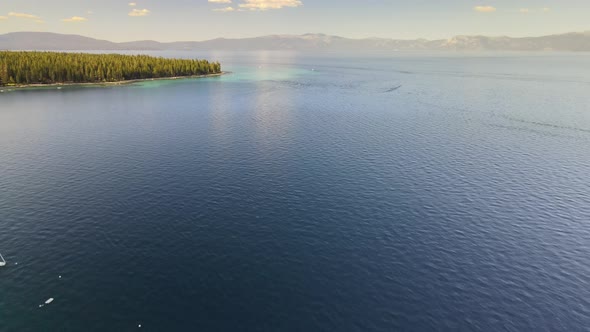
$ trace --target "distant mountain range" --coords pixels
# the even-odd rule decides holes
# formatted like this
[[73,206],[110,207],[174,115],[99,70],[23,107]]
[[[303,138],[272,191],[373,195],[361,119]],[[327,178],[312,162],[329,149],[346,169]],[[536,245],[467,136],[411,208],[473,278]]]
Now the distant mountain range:
[[230,50],[234,51],[243,50],[289,50],[312,51],[345,51],[412,50],[448,50],[471,51],[590,51],[590,31],[535,37],[516,38],[506,37],[466,36],[457,36],[449,39],[433,40],[420,39],[412,40],[401,40],[378,38],[355,39],[319,34],[291,35],[272,35],[252,38],[234,39],[221,38],[204,41],[192,41],[163,43],[149,40],[118,43],[76,35],[70,35],[42,32],[17,32],[0,35],[0,50]]

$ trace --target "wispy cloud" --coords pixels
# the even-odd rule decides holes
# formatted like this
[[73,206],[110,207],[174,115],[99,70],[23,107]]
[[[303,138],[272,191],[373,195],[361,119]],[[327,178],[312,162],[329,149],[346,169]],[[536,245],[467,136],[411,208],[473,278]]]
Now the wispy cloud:
[[527,14],[531,11],[527,8],[522,8],[520,9],[519,10],[520,14],[521,13]]
[[231,12],[236,10],[234,8],[230,6],[231,7],[219,8],[213,9],[213,11],[224,12]]
[[28,19],[38,20],[42,19],[39,16],[31,14],[14,12],[12,12],[8,13],[8,16],[13,17]]
[[127,4],[132,7],[138,6],[137,5],[137,3],[135,2],[131,2]]
[[224,4],[228,4],[233,2],[230,0],[208,0],[209,3]]
[[251,10],[263,10],[276,9],[280,9],[284,7],[298,7],[304,4],[299,0],[243,0],[243,3],[240,3],[239,6],[241,8]]
[[487,13],[495,12],[497,10],[495,7],[491,6],[477,6],[473,8],[475,9],[474,10],[478,12]]
[[150,14],[150,10],[146,9],[133,9],[128,15],[132,17],[141,17],[146,16]]
[[77,16],[73,16],[73,17],[60,20],[63,22],[74,23],[84,22],[88,20],[87,18]]
[[0,16],[0,20],[5,20],[9,18],[5,16]]
[[551,9],[547,7],[540,9],[544,12],[549,12]]

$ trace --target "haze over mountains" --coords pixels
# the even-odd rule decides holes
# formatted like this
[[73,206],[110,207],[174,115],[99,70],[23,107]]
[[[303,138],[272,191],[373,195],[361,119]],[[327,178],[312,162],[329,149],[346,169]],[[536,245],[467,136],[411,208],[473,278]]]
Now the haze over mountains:
[[118,43],[76,35],[68,35],[44,32],[17,32],[0,35],[0,50],[233,50],[289,50],[312,51],[364,51],[391,50],[455,50],[478,51],[590,51],[590,31],[535,37],[514,38],[508,37],[466,36],[457,36],[449,39],[433,40],[420,39],[412,40],[400,40],[377,38],[355,39],[319,34],[291,35],[272,35],[252,38],[234,39],[219,38],[205,41],[192,41],[163,43],[155,41],[139,41]]

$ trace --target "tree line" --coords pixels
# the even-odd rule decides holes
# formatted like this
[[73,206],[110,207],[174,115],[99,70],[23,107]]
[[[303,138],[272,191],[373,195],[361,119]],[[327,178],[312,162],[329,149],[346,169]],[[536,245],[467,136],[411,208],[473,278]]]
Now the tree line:
[[142,55],[98,54],[75,53],[39,52],[17,51],[0,51],[0,86],[15,85],[65,83],[90,83],[113,82],[129,80],[174,77],[221,73],[221,65],[217,62],[210,62],[206,60],[190,59],[172,59]]

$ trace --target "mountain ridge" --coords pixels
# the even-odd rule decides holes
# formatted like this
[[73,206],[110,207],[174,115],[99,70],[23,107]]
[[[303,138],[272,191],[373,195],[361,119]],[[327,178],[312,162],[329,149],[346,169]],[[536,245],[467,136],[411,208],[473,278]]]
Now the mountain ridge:
[[314,51],[375,51],[382,50],[401,51],[405,50],[478,51],[590,51],[590,31],[584,31],[534,37],[521,37],[469,35],[459,35],[446,39],[429,40],[425,39],[412,39],[404,40],[370,37],[372,38],[354,39],[317,33],[309,33],[301,35],[270,35],[246,38],[218,38],[201,41],[160,42],[152,40],[145,40],[125,42],[120,43],[73,34],[63,34],[47,32],[13,32],[0,35],[0,49],[9,50],[126,50],[287,50]]

